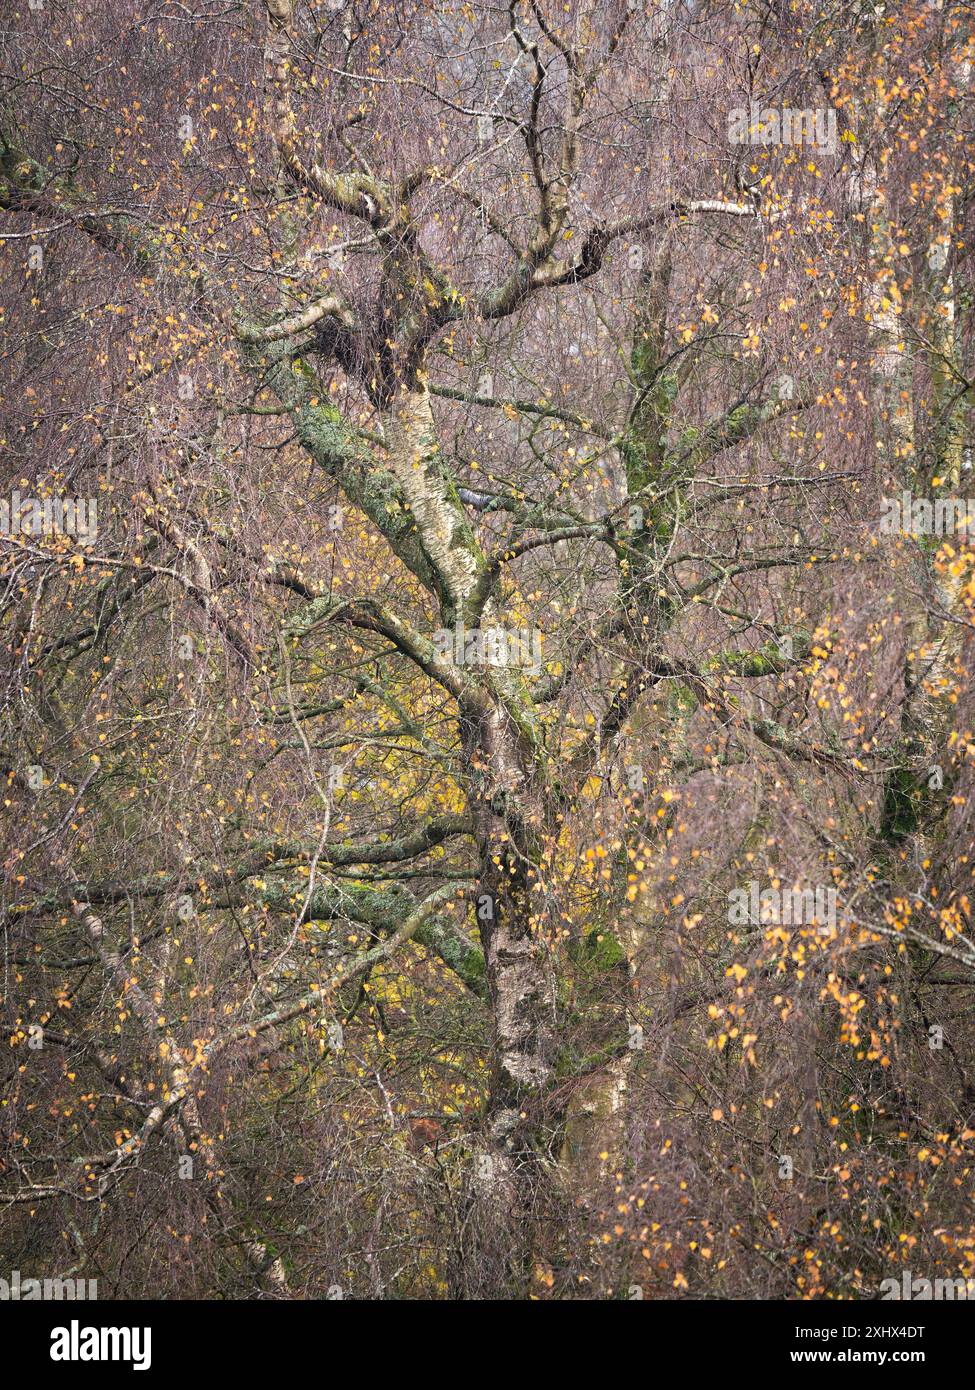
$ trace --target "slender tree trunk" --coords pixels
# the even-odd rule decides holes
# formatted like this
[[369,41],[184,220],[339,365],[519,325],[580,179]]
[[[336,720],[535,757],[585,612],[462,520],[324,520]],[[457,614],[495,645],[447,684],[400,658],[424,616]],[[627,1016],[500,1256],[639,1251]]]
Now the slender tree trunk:
[[533,767],[520,731],[503,703],[498,703],[488,714],[466,720],[464,746],[470,765],[471,811],[480,860],[480,875],[477,914],[486,965],[494,1029],[494,1059],[492,1093],[492,1134],[502,1140],[517,1128],[524,1101],[551,1081],[551,986],[533,893],[537,897],[541,810],[532,788]]

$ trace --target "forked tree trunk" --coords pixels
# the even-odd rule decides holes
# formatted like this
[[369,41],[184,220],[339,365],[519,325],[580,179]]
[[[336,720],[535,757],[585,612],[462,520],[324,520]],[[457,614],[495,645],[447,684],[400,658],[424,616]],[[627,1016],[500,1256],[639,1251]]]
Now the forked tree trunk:
[[[543,942],[533,911],[543,812],[535,787],[535,761],[531,745],[513,712],[520,698],[516,674],[501,669],[470,667],[464,673],[484,698],[461,705],[461,733],[467,794],[479,857],[478,923],[485,959],[494,1034],[490,1126],[493,1141],[514,1150],[524,1103],[552,1079],[549,1049],[551,998]],[[423,386],[397,392],[384,421],[389,463],[412,513],[424,549],[440,582],[440,621],[449,628],[457,621],[485,627],[496,622],[494,603],[485,596],[484,560],[468,517],[440,456],[429,395]]]

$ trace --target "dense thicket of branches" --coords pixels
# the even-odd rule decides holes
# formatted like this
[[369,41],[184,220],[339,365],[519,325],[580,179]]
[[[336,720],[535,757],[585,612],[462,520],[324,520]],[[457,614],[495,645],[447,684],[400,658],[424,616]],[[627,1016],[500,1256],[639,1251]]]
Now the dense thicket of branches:
[[[933,538],[880,527],[885,497],[964,498],[973,447],[971,14],[968,5],[794,0],[472,0],[123,0],[113,5],[15,2],[1,33],[0,256],[3,272],[3,498],[94,499],[98,535],[8,525],[0,541],[4,775],[0,1267],[97,1277],[104,1296],[627,1297],[869,1297],[904,1264],[927,1277],[975,1277],[972,870],[972,630],[975,554],[963,531]],[[738,921],[728,903],[751,887],[836,893],[830,919]],[[764,108],[828,113],[835,139],[731,140],[733,112]],[[497,629],[520,638],[507,665],[465,641]]]

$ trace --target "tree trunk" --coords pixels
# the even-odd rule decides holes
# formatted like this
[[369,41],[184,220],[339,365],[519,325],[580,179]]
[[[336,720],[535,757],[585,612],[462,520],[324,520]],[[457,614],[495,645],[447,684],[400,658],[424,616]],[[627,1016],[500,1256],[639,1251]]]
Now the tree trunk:
[[469,796],[480,861],[477,917],[485,958],[494,1030],[491,1124],[493,1137],[505,1140],[517,1129],[525,1101],[551,1080],[550,1039],[552,992],[532,894],[537,886],[541,812],[532,795],[532,766],[521,734],[502,701],[485,714],[467,720],[463,741],[470,766]]

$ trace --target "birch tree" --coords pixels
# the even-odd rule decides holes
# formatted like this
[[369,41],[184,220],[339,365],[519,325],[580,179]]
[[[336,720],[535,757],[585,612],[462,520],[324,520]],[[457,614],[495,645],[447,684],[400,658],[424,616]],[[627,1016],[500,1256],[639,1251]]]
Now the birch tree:
[[[10,1038],[2,1193],[25,1242],[60,1217],[83,1261],[107,1210],[145,1209],[147,1173],[165,1172],[172,1231],[226,1257],[238,1287],[284,1297],[309,1288],[472,1296],[493,1292],[724,1288],[724,1267],[779,1297],[836,1290],[883,1247],[807,1261],[829,1198],[880,1201],[880,1159],[914,1172],[905,1142],[963,1168],[971,1135],[962,1031],[952,1035],[950,1085],[928,1031],[966,1007],[975,963],[965,895],[970,558],[964,533],[929,541],[879,526],[883,498],[959,496],[970,451],[970,28],[959,11],[906,4],[888,18],[763,4],[425,6],[256,0],[241,7],[21,13],[5,39],[2,150],[10,491],[25,499],[93,498],[98,527],[11,525],[2,543],[6,664],[5,1020]],[[833,894],[829,919],[732,915],[751,888]],[[682,1226],[683,1182],[700,1195],[700,1229]],[[968,1210],[945,1199],[941,1220],[967,1232]],[[848,1107],[898,1119],[863,1132]],[[196,1277],[213,1292],[212,1252]]]

